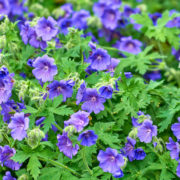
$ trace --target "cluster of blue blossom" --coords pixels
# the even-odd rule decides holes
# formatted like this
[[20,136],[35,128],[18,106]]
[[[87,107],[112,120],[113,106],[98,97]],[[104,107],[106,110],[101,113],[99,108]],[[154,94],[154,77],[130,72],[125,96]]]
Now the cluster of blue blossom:
[[[29,12],[29,19],[23,18],[23,13],[28,11],[24,6],[24,0],[21,3],[17,0],[0,0],[0,15],[6,15],[13,20],[14,16],[18,16],[18,19],[21,19],[20,32],[24,44],[29,44],[36,48],[40,48],[45,51],[48,41],[54,40],[56,43],[56,47],[61,48],[60,40],[56,37],[59,33],[68,34],[68,27],[75,27],[81,30],[86,30],[88,26],[87,23],[89,18],[91,17],[89,12],[85,10],[81,10],[77,12],[73,11],[72,4],[66,4],[60,7],[64,13],[56,20],[51,17],[46,18],[42,17],[35,22],[31,21],[33,15]],[[118,85],[114,88],[112,84],[101,86],[99,89],[86,87],[86,83],[84,81],[79,88],[76,97],[76,103],[78,106],[81,102],[81,110],[71,115],[70,119],[64,122],[64,130],[62,135],[58,134],[57,137],[58,142],[57,145],[60,151],[64,153],[67,157],[71,158],[76,155],[79,149],[79,144],[73,146],[68,129],[72,127],[73,131],[80,133],[77,139],[82,146],[91,146],[95,144],[98,138],[93,130],[83,130],[89,123],[89,117],[92,112],[96,114],[104,110],[104,104],[106,100],[112,98],[114,89],[118,90]],[[135,29],[139,31],[141,27],[130,18],[130,14],[142,12],[138,8],[134,9],[129,6],[125,5],[121,13],[119,9],[122,5],[121,0],[99,0],[93,7],[93,11],[102,23],[102,27],[99,31],[99,37],[105,36],[108,42],[114,37],[118,38],[114,46],[121,51],[127,52],[136,55],[140,53],[143,45],[140,41],[131,37],[123,37],[118,31],[119,28],[123,28],[128,24],[133,24]],[[149,116],[139,112],[138,119],[132,118],[134,128],[133,131],[137,132],[133,138],[129,136],[124,148],[119,152],[114,149],[108,148],[104,151],[100,150],[97,158],[100,163],[100,167],[106,172],[112,173],[114,177],[119,178],[123,176],[122,170],[127,157],[129,161],[138,160],[143,160],[146,154],[141,147],[135,148],[137,137],[141,142],[150,143],[153,137],[157,135],[157,127],[152,122]],[[23,103],[18,103],[8,99],[11,97],[14,80],[13,79],[13,74],[9,74],[8,70],[5,66],[0,69],[0,104],[2,108],[2,112],[4,122],[8,123],[8,128],[11,129],[11,135],[13,139],[21,141],[27,136],[27,131],[29,127],[29,120],[28,115],[20,111],[26,107]],[[33,68],[32,72],[36,79],[41,83],[50,82],[47,87],[48,95],[44,97],[52,99],[62,94],[64,102],[72,96],[75,83],[72,79],[58,81],[53,78],[59,73],[54,59],[46,55],[32,60],[28,60],[28,65]],[[89,43],[92,51],[89,57],[83,60],[90,64],[86,70],[88,75],[96,71],[105,71],[113,77],[115,68],[118,66],[119,60],[111,57],[105,49],[97,48],[93,43]],[[0,147],[0,164],[6,166],[14,170],[18,170],[22,164],[17,163],[10,159],[16,152],[8,146]],[[170,143],[167,144],[167,148],[171,151],[171,158],[179,160],[179,144],[170,138]],[[166,27],[180,27],[180,18],[178,17],[168,23]],[[172,126],[172,131],[179,140],[180,136],[178,128],[180,124],[177,123]],[[150,72],[149,79],[155,80],[160,78],[159,72]],[[160,13],[150,14],[155,26],[158,18],[162,18]],[[45,117],[42,117],[36,121],[36,125],[42,127]],[[172,53],[179,61],[180,52],[172,48]],[[91,33],[86,34],[92,37],[92,41],[99,43]],[[4,179],[11,178],[10,172],[6,172]],[[132,76],[130,72],[125,73],[126,78],[131,78]],[[180,175],[180,163],[177,170],[178,177]],[[57,129],[52,125],[52,130],[57,131]],[[47,134],[43,140],[47,140]]]
[[[169,143],[166,143],[166,146],[169,151],[170,151],[170,155],[172,159],[174,159],[178,161],[177,172],[177,176],[180,177],[180,161],[179,159],[180,147],[179,143],[174,141],[173,140],[170,136],[169,138]],[[171,130],[172,130],[174,135],[177,139],[179,142],[180,136],[180,117],[178,117],[178,123],[176,123],[171,126]]]

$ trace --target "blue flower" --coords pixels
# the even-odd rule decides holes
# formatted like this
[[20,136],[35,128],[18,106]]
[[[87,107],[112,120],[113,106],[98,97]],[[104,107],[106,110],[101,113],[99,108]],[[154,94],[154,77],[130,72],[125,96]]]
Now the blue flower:
[[43,41],[48,41],[55,37],[57,35],[58,31],[58,27],[57,23],[52,17],[48,17],[48,19],[47,19],[43,17],[39,19],[37,24],[35,28],[36,34],[37,32],[38,37],[41,37]]
[[180,178],[180,161],[178,161],[178,165],[176,171],[177,176]]
[[72,156],[75,156],[77,154],[79,147],[76,143],[75,147],[73,147],[73,145],[71,141],[68,137],[67,133],[65,132],[64,131],[62,135],[59,135],[58,133],[57,137],[58,141],[57,145],[60,151],[61,152],[62,152],[68,157],[72,159]]
[[150,143],[152,141],[152,137],[157,135],[157,126],[153,125],[151,120],[145,120],[142,125],[138,127],[138,133],[137,135],[141,142]]
[[174,142],[172,138],[170,136],[169,139],[169,143],[166,143],[166,148],[170,151],[170,155],[172,159],[174,159],[178,160],[179,158],[180,146],[178,142]]
[[105,98],[108,99],[112,98],[113,90],[114,89],[110,86],[102,86],[99,90],[100,95]]
[[142,148],[138,148],[134,151],[135,153],[135,159],[138,160],[143,160],[145,158],[146,154]]
[[63,33],[64,35],[68,34],[68,28],[73,26],[73,22],[72,19],[63,18],[59,20],[58,23],[58,24],[60,28],[60,33]]
[[0,162],[1,166],[5,166],[13,170],[19,170],[22,164],[18,164],[20,163],[14,161],[10,159],[16,152],[14,148],[11,149],[8,145],[3,146],[5,147],[0,146]]
[[112,7],[108,7],[106,8],[105,8],[101,18],[101,20],[105,28],[112,30],[115,30],[116,29],[118,25],[118,21],[120,18],[120,13],[118,9],[113,9]]
[[52,99],[53,99],[61,94],[63,95],[63,101],[65,102],[68,97],[69,99],[72,95],[73,91],[74,81],[72,84],[72,80],[64,81],[65,80],[57,81],[56,80],[54,81],[50,84],[48,86],[49,94],[49,98]]
[[9,2],[8,0],[0,0],[0,15],[8,15],[10,11],[10,7]]
[[77,28],[81,30],[82,29],[86,29],[87,27],[87,18],[90,17],[90,13],[88,11],[81,9],[83,10],[77,11],[79,12],[74,12],[73,16],[72,17],[73,25]]
[[91,112],[95,112],[93,113],[97,114],[101,111],[104,110],[104,105],[102,104],[106,101],[105,98],[101,97],[98,93],[96,89],[87,88],[86,91],[86,92],[83,99],[84,103],[83,103],[81,108],[83,109],[81,110],[85,110],[91,113]]
[[43,55],[45,56],[39,57],[33,62],[33,67],[34,67],[36,68],[32,71],[34,75],[36,78],[37,79],[42,81],[43,82],[52,81],[54,76],[57,74],[57,67],[54,63],[54,59],[47,56],[47,55]]
[[103,170],[104,172],[108,172],[114,174],[116,176],[118,176],[123,173],[121,173],[121,168],[124,164],[124,160],[122,155],[117,152],[117,150],[109,148],[107,148],[105,152],[101,150],[100,150],[98,155],[97,158],[100,163],[99,165]]
[[2,180],[16,180],[16,178],[12,177],[10,171],[7,171],[5,175],[5,177],[4,175]]
[[157,20],[162,17],[162,14],[158,12],[156,12],[154,13],[149,15],[149,16],[152,20],[154,25],[156,26],[157,24]]
[[80,89],[79,87],[76,97],[76,101],[77,99],[76,103],[77,105],[81,103],[83,100],[84,95],[86,91],[86,85],[84,81],[80,86]]
[[26,137],[27,135],[27,133],[26,132],[29,127],[29,119],[27,116],[26,118],[23,112],[19,113],[15,113],[13,117],[11,117],[12,121],[9,123],[8,128],[12,129],[11,130],[11,136],[14,138],[12,139],[16,139],[20,141]]
[[111,61],[111,57],[110,56],[107,52],[108,51],[98,48],[100,49],[98,49],[94,51],[93,51],[92,55],[88,58],[87,62],[90,63],[92,69],[97,70],[103,70],[107,69],[108,65],[110,65]]
[[94,132],[93,130],[87,130],[85,131],[79,135],[78,140],[79,141],[81,141],[81,145],[86,146],[91,146],[95,144],[96,144],[96,139],[97,141],[98,137]]
[[121,40],[116,42],[116,45],[117,49],[121,50],[119,51],[123,51],[133,54],[139,54],[141,52],[141,48],[142,44],[139,40],[132,39],[132,38],[130,35],[129,37],[125,37],[121,38]]
[[89,118],[88,118],[90,114],[90,113],[82,111],[79,111],[71,115],[71,117],[68,121],[64,121],[64,123],[65,127],[69,125],[73,125],[76,129],[78,133],[79,132],[82,131],[84,127],[88,125],[89,121]]
[[179,123],[176,123],[171,126],[171,130],[172,130],[174,135],[175,135],[178,140],[180,139],[180,120]]
[[125,149],[124,147],[125,153],[125,155],[130,159],[128,160],[133,161],[135,158],[135,154],[134,147],[136,143],[136,140],[133,139],[129,137],[127,139],[127,143],[125,145]]

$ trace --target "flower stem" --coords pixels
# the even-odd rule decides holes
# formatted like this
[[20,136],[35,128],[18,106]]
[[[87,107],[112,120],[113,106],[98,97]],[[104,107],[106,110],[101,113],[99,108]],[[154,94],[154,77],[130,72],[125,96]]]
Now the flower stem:
[[82,151],[81,153],[84,164],[86,167],[86,168],[91,176],[92,176],[93,173],[91,169],[90,169],[86,160],[85,153],[85,146],[84,148],[83,146]]
[[81,58],[81,65],[83,65],[84,61],[84,57],[82,49],[80,50]]
[[58,124],[54,123],[52,124],[61,132],[63,132],[63,130]]
[[75,175],[79,177],[81,177],[81,175],[74,170],[65,165],[61,163],[50,159],[46,159],[39,157],[38,157],[41,161],[48,162],[51,164],[56,166],[59,167],[63,168],[69,171]]

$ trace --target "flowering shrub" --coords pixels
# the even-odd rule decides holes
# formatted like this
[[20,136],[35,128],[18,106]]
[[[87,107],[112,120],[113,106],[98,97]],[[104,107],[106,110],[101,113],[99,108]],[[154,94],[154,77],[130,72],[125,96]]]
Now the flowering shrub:
[[180,43],[180,17],[178,1],[153,1],[139,0],[135,1],[107,0],[67,0],[67,2],[38,0],[0,0],[0,134],[0,179],[7,180],[61,180],[74,180],[78,179],[87,180],[109,180],[119,178],[126,180],[171,180],[180,178],[180,147],[179,143],[180,137]]

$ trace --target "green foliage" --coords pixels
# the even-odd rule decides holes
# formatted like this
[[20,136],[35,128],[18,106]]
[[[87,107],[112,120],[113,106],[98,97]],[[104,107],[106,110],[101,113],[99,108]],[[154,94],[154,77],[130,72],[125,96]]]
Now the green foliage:
[[171,20],[180,15],[176,13],[175,13],[170,16],[169,13],[169,11],[165,11],[162,15],[162,18],[160,18],[157,20],[157,24],[155,27],[152,22],[152,21],[148,15],[147,13],[137,14],[130,15],[136,22],[137,23],[142,25],[142,30],[147,37],[149,38],[153,38],[160,41],[161,42],[165,43],[166,41],[175,48],[178,49],[179,47],[179,40],[180,40],[178,36],[180,32],[180,30],[176,28],[170,28],[166,27],[166,24]]

